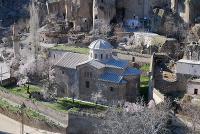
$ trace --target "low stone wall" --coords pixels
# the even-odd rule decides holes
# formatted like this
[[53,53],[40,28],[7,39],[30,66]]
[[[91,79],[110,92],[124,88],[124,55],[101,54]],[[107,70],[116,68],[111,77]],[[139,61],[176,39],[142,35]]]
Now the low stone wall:
[[66,112],[67,113],[62,113],[49,108],[50,107],[48,107],[44,105],[39,102],[34,102],[31,100],[27,99],[17,96],[14,95],[4,90],[1,90],[0,88],[0,97],[4,98],[14,103],[15,104],[16,104],[20,105],[24,103],[26,106],[44,115],[51,120],[65,127],[68,125],[68,113]]
[[115,48],[114,52],[127,55],[127,54],[130,55],[138,57],[149,58],[151,58],[151,55],[147,54],[142,54],[135,52],[124,51],[116,49]]
[[[25,125],[40,129],[49,131],[54,132],[64,133],[66,132],[66,128],[53,126],[44,121],[40,121],[35,119],[30,118],[27,116],[23,116],[23,121]],[[17,121],[20,122],[22,121],[22,116],[20,112],[15,113],[10,111],[9,110],[4,108],[0,108],[0,113],[4,114],[4,115]]]
[[[67,134],[94,134],[97,127],[101,122],[103,118],[103,114],[98,114],[100,115],[94,114],[84,113],[78,112],[80,113],[71,113],[73,112],[67,113],[63,113],[53,110],[49,108],[48,107],[36,102],[34,103],[30,100],[17,96],[14,95],[6,91],[2,90],[0,90],[0,97],[4,98],[10,101],[8,102],[21,105],[23,102],[28,107],[41,113],[45,115],[54,121],[54,120],[61,123],[65,124],[67,127]],[[49,129],[47,124],[44,123],[46,122],[41,122],[33,120],[27,119],[27,120],[25,123],[25,124],[33,126],[37,128],[41,128],[46,130],[51,131],[51,129]],[[9,116],[9,117],[19,121],[21,120],[21,116],[19,115],[14,116],[12,113],[7,112],[4,110],[5,115]],[[65,133],[65,127],[61,127],[58,131],[62,133]],[[52,130],[57,130],[56,128],[52,128]],[[0,112],[2,112],[1,110],[0,108]]]
[[156,104],[158,104],[164,102],[165,96],[158,91],[158,90],[154,88],[153,91],[153,98]]
[[89,115],[81,114],[69,113],[69,119],[67,133],[70,134],[94,134],[98,126],[99,125],[100,125],[102,120],[104,119],[99,117]]

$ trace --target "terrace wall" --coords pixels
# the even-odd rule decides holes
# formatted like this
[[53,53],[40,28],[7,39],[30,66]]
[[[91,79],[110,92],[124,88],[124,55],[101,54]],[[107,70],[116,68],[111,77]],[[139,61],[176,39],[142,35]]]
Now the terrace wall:
[[6,91],[2,90],[0,90],[0,98],[6,98],[4,99],[8,100],[15,105],[22,105],[23,103],[28,107],[36,111],[37,111],[42,114],[49,118],[51,120],[55,122],[57,122],[62,125],[65,126],[69,125],[68,124],[68,113],[63,113],[53,110],[42,104],[37,102],[33,102],[32,100],[28,100],[24,98],[14,95]]

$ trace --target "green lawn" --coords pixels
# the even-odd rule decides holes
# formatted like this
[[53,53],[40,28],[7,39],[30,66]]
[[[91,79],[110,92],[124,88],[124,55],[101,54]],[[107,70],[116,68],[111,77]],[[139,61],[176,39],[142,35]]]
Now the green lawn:
[[72,52],[76,53],[85,54],[89,54],[89,48],[80,47],[72,46],[63,45],[60,45],[56,46],[50,49],[56,50],[60,50]]
[[91,113],[97,113],[105,111],[108,108],[105,106],[89,102],[84,102],[80,100],[74,100],[74,103],[73,100],[70,98],[60,98],[62,99],[58,99],[58,101],[54,103],[46,103],[44,104],[51,108],[55,110],[57,110],[63,112],[69,111],[70,112],[77,112],[81,111]]
[[[35,111],[31,109],[27,108],[25,108],[24,111],[25,115],[30,118],[33,119],[34,119],[47,122],[48,123],[50,124],[48,125],[57,125],[51,121],[49,121],[46,117]],[[7,102],[7,101],[0,99],[0,108],[5,109],[3,110],[7,110],[12,113],[16,114],[21,112],[21,107],[19,106],[14,106]]]
[[[73,104],[73,100],[70,98],[60,98],[55,102],[39,102],[47,106],[52,109],[62,112],[77,112],[82,111],[88,113],[98,113],[106,110],[108,108],[105,106],[97,104],[99,105],[97,105],[94,103],[88,102],[84,102],[80,100],[75,100]],[[18,96],[25,97],[23,98],[29,99],[29,94],[27,92],[27,84],[26,86],[16,87],[9,87],[5,88],[1,87],[2,90],[5,90],[9,92]],[[31,92],[35,92],[35,91],[39,92],[43,89],[35,85],[30,85],[29,91]],[[37,100],[33,99],[34,100],[36,101]]]
[[150,64],[146,64],[140,67],[140,69],[141,71],[148,72],[150,71]]
[[[26,86],[14,87],[7,87],[6,90],[14,94],[25,98],[29,98],[29,94],[27,92],[27,84]],[[40,92],[42,89],[39,87],[35,85],[30,85],[29,87],[29,91],[32,92]]]

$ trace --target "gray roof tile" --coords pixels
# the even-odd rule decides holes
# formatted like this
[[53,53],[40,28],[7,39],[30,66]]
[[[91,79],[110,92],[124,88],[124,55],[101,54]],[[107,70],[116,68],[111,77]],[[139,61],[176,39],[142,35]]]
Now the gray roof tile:
[[83,54],[68,52],[67,52],[55,65],[56,66],[63,67],[67,68],[76,69],[76,66],[88,60],[88,56]]
[[128,67],[128,61],[121,60],[117,59],[118,60],[114,59],[112,59],[110,60],[105,63],[106,64],[106,68],[107,67],[113,68],[124,69]]
[[106,72],[104,73],[100,76],[99,80],[104,81],[115,83],[120,84],[118,83],[123,83],[126,81],[123,80],[123,76],[120,75],[116,73]]
[[141,71],[135,68],[128,67],[124,72],[123,74],[124,76],[133,75],[140,75],[141,73]]
[[95,49],[113,49],[113,46],[108,42],[102,39],[99,39],[94,41],[90,44],[89,48],[94,50]]

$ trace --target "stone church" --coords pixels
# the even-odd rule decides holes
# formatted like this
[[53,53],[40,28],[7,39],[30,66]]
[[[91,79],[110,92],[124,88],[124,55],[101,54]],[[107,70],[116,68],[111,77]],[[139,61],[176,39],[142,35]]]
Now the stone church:
[[71,96],[76,95],[79,99],[86,100],[93,100],[94,96],[99,96],[100,100],[106,102],[110,100],[122,100],[133,101],[137,97],[140,86],[140,76],[141,72],[138,69],[131,67],[128,61],[118,59],[118,58],[112,55],[113,51],[112,45],[108,42],[102,39],[98,39],[89,45],[90,51],[89,56],[81,54],[68,52],[55,64],[56,76],[57,82],[62,86],[61,91],[59,91],[62,96]]

